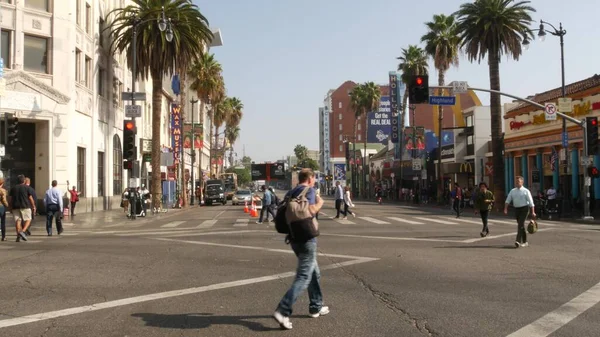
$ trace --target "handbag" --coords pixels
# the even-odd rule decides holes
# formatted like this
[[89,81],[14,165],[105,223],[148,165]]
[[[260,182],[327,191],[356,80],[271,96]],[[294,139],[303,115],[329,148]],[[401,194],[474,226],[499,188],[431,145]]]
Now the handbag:
[[538,225],[537,221],[533,218],[531,218],[529,223],[527,227],[527,231],[529,234],[533,234],[537,232],[538,230]]

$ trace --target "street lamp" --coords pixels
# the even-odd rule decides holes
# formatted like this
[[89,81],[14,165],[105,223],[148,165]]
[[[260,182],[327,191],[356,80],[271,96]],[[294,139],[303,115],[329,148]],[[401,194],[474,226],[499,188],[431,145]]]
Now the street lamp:
[[195,130],[194,117],[195,113],[194,106],[198,101],[198,99],[191,99],[190,102],[192,104],[191,115],[191,127],[192,139],[191,143],[192,148],[191,155],[191,172],[192,190],[190,204],[192,207],[194,204],[196,187],[194,174],[195,168],[195,160],[196,156],[195,147]]
[[[567,32],[562,26],[562,23],[559,23],[559,27],[558,29],[550,23],[540,19],[539,29],[530,30],[530,32],[538,31],[538,38],[543,42],[545,40],[547,33],[559,37],[561,52],[561,64],[562,98],[566,97],[565,75],[564,56],[564,37]],[[566,207],[571,205],[566,201],[569,200],[568,195],[569,193],[567,187],[568,180],[567,177],[569,158],[568,151],[568,141],[566,119],[562,118],[562,138],[567,141],[563,143],[565,156],[565,162],[563,184],[563,213]],[[522,43],[527,50],[530,44],[527,32],[526,32]],[[550,26],[553,30],[546,31],[544,24]]]

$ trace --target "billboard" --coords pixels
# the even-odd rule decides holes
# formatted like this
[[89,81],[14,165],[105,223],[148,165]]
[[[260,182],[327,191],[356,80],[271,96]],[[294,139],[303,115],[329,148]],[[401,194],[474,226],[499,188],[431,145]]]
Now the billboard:
[[272,163],[274,164],[269,164],[268,179],[271,180],[285,180],[286,178],[285,169],[285,165],[282,163]]
[[346,178],[346,165],[344,164],[334,164],[334,181],[341,181],[345,182]]
[[266,164],[251,164],[251,173],[252,181],[262,180],[266,180],[267,179],[267,175]]
[[175,163],[178,163],[179,161],[180,152],[182,147],[182,131],[181,108],[179,104],[173,103],[171,106],[171,144]]
[[203,124],[199,123],[194,123],[194,133],[192,136],[192,127],[191,123],[185,123],[183,127],[183,132],[184,136],[183,143],[183,148],[188,149],[192,148],[192,143],[195,149],[202,149],[203,145]]
[[283,163],[271,163],[267,164],[251,164],[251,173],[252,181],[264,180],[268,181],[275,180],[280,180],[282,181],[286,179],[285,166]]
[[367,143],[376,143],[387,144],[391,137],[392,125],[391,127],[392,119],[390,96],[382,96],[380,100],[378,111],[368,113]]

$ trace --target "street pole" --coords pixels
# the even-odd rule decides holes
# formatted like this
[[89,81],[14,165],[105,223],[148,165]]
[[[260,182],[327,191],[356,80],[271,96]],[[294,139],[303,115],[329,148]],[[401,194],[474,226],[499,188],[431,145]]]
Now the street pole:
[[[563,195],[562,208],[563,212],[568,208],[570,214],[571,209],[569,200],[572,198],[570,198],[571,190],[567,189],[568,179],[568,168],[569,162],[568,143],[564,145],[565,158],[565,162],[563,184]],[[559,33],[561,52],[561,70],[562,92],[562,97],[565,98],[566,96],[565,73],[564,58],[564,36],[567,32],[562,29],[562,23],[560,23],[560,29]],[[585,184],[585,176],[587,175],[587,171],[588,170],[584,169],[584,203],[589,207],[586,202],[588,190]],[[562,124],[562,129],[563,135],[567,135],[567,126],[566,121],[563,117]],[[586,147],[586,143],[584,140],[584,147]],[[587,151],[583,153],[587,155]],[[586,215],[590,215],[587,211]],[[568,142],[568,135],[567,140]]]
[[442,168],[442,158],[441,154],[442,150],[442,135],[443,113],[443,106],[438,106],[438,150],[437,154],[438,160],[437,164],[438,178],[438,203],[441,204],[443,203],[443,194],[445,190],[443,175]]
[[[417,107],[411,106],[409,104],[409,109],[413,110],[412,111],[412,118],[413,120],[412,125],[413,129],[412,134],[412,156],[413,160],[416,159],[417,154],[416,149],[416,134],[415,113],[415,108]],[[413,171],[413,188],[415,191],[414,190],[415,200],[412,202],[416,201],[417,190],[418,186],[415,182],[416,173],[414,169]]]
[[196,156],[195,147],[195,132],[194,115],[195,113],[194,106],[198,101],[198,99],[193,99],[189,101],[192,105],[191,112],[191,133],[192,133],[191,137],[192,141],[191,140],[192,145],[191,158],[191,172],[192,190],[190,204],[192,206],[194,205],[196,188],[194,170],[195,172],[195,160]]

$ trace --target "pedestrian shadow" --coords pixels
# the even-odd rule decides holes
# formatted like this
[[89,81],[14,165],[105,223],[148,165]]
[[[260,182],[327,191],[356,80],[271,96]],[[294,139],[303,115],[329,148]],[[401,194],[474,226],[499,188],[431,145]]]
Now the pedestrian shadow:
[[442,249],[515,249],[515,245],[498,245],[478,246],[467,245],[464,245],[460,246],[451,246],[435,247],[433,248]]
[[269,327],[251,320],[266,319],[272,319],[272,316],[268,315],[238,316],[216,316],[211,313],[168,314],[144,313],[135,313],[130,316],[140,318],[144,321],[146,326],[173,329],[203,329],[208,328],[213,325],[238,325],[243,326],[252,331],[267,331],[280,330],[280,327]]

